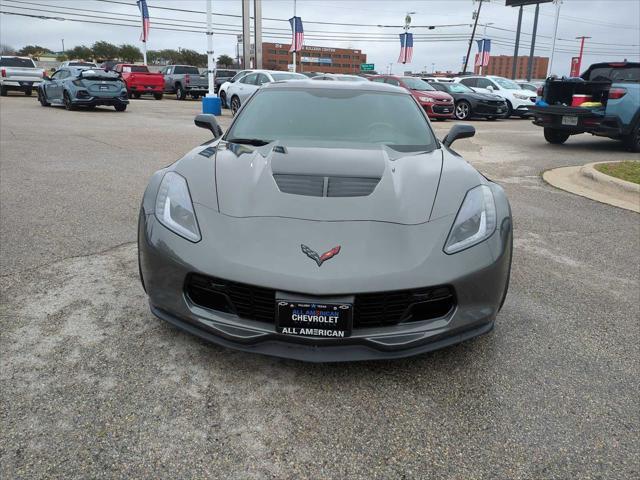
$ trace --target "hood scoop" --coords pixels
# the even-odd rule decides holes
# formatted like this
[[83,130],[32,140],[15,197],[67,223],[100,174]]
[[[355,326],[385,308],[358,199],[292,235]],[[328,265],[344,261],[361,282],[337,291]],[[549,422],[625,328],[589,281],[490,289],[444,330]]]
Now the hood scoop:
[[273,176],[278,188],[281,192],[289,194],[322,197],[362,197],[370,195],[373,192],[380,181],[380,177],[323,176],[315,175],[275,174]]

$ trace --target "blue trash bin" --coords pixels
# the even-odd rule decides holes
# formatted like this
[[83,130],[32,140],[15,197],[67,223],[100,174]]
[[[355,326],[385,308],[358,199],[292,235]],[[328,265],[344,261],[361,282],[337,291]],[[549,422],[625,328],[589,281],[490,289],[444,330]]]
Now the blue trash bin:
[[221,116],[221,101],[219,97],[215,96],[204,96],[202,102],[202,110],[204,114],[212,114],[216,116]]

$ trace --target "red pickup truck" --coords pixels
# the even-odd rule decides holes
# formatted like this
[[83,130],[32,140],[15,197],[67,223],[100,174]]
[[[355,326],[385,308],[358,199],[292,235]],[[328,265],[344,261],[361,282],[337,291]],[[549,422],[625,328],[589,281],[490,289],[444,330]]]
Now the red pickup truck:
[[153,73],[149,72],[148,67],[144,65],[124,64],[118,64],[113,67],[113,71],[119,73],[126,85],[129,97],[139,98],[144,94],[152,94],[156,100],[161,100],[163,96],[164,86],[164,77],[162,73]]

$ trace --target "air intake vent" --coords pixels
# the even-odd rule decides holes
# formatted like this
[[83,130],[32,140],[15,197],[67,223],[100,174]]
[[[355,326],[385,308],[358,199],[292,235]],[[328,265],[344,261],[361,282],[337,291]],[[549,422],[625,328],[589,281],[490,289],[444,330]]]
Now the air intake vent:
[[353,197],[368,196],[373,192],[381,178],[357,177],[342,177],[334,176],[330,177],[303,175],[281,174],[274,174],[274,178],[278,187],[281,192],[286,193],[299,195],[327,197]]
[[282,174],[274,174],[274,178],[280,191],[284,193],[294,194],[298,195],[315,196],[321,197],[324,196],[324,177],[320,176],[313,176]]
[[380,180],[379,178],[353,177],[328,177],[328,185],[326,197],[352,197],[367,196],[371,194],[376,187]]

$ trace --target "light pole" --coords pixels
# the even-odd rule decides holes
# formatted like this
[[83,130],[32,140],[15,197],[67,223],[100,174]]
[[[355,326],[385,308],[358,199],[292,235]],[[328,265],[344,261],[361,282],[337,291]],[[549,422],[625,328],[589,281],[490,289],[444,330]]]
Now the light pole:
[[[484,40],[486,39],[487,31],[487,27],[494,24],[494,22],[489,22],[484,24],[483,33],[483,50],[484,48]],[[481,61],[479,68],[479,74],[482,75],[483,73],[483,61]]]
[[435,73],[435,63],[432,63],[432,73]]
[[548,78],[552,73],[553,63],[556,44],[556,40],[558,28],[560,8],[563,0],[554,0],[556,7],[556,14],[554,24],[554,33],[552,42],[552,46],[549,64],[549,68],[547,74]]
[[387,66],[387,74],[391,76],[392,68],[393,63],[389,63]]
[[61,39],[62,45],[62,53],[63,55],[65,51],[64,40],[64,39]]

